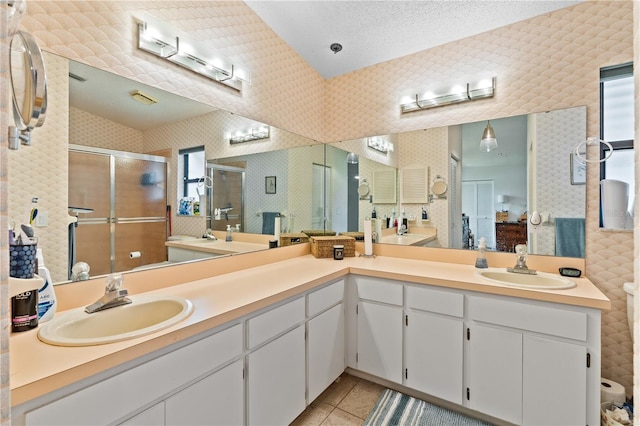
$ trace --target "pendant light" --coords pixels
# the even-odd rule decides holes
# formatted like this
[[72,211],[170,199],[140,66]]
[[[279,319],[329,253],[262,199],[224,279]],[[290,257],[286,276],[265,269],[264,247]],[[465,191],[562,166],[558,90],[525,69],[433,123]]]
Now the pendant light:
[[347,163],[350,164],[358,164],[358,159],[359,161],[358,155],[353,152],[350,152],[347,156]]
[[485,152],[490,152],[498,147],[497,140],[495,136],[494,130],[488,121],[483,133],[479,148],[480,151]]

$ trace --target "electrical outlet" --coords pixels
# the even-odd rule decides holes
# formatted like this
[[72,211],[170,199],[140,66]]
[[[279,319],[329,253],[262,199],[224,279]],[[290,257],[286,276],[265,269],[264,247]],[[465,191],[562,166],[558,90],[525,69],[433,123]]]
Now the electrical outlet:
[[39,210],[38,214],[35,219],[35,226],[38,227],[44,227],[48,226],[48,212],[40,211]]

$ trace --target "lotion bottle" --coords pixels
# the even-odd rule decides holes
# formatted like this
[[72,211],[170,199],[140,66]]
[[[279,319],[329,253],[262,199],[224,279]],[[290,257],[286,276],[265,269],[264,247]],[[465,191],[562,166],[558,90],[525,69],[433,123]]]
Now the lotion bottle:
[[479,241],[477,256],[476,262],[475,265],[476,268],[488,268],[488,265],[485,253],[486,251],[486,241],[484,237],[481,237]]
[[43,256],[42,249],[37,249],[38,271],[38,275],[44,280],[44,284],[38,291],[38,300],[37,309],[39,322],[43,322],[52,319],[56,311],[57,305],[56,297],[50,273],[48,269],[45,265]]
[[231,242],[232,240],[232,235],[231,224],[230,226],[229,224],[225,226],[227,226],[226,235],[225,241],[227,242]]

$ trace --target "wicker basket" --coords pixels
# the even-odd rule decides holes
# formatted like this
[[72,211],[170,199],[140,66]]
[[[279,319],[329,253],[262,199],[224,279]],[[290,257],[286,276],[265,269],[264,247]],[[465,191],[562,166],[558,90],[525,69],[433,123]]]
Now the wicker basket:
[[303,233],[280,233],[280,247],[287,246],[309,242],[309,236]]
[[508,211],[497,211],[496,214],[496,222],[504,222],[508,221],[509,213]]
[[364,241],[364,232],[340,232],[339,235],[342,236],[347,236],[352,237],[357,241]]
[[309,236],[309,237],[320,236],[335,236],[337,232],[330,230],[302,230],[301,232]]
[[311,246],[311,254],[317,258],[333,258],[333,245],[344,245],[344,257],[355,257],[355,240],[353,237],[343,236],[314,236],[310,238]]

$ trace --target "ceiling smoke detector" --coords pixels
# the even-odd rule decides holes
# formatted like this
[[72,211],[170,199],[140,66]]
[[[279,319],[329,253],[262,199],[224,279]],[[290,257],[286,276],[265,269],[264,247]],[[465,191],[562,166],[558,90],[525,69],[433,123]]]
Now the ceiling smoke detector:
[[340,43],[332,43],[330,46],[330,50],[335,54],[341,51],[343,47]]
[[146,105],[152,105],[159,102],[158,101],[158,100],[138,90],[136,90],[130,93],[131,97],[135,100]]

